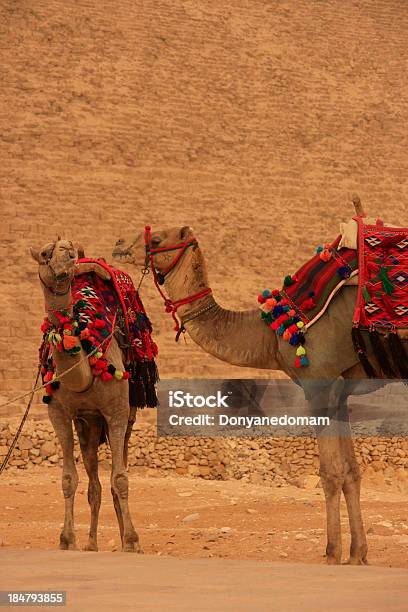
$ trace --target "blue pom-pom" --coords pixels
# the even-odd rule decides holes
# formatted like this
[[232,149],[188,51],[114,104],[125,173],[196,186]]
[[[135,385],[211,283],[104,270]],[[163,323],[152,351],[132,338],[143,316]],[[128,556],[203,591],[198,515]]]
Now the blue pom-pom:
[[285,328],[281,325],[276,331],[277,335],[282,336],[285,330]]
[[296,314],[293,318],[293,323],[295,324],[300,321],[301,321],[301,318],[297,315]]
[[350,268],[347,266],[341,266],[337,271],[337,272],[340,277],[340,278],[345,279],[349,278],[351,274],[351,268]]
[[271,293],[269,289],[267,289],[262,292],[262,297],[266,299],[270,297],[271,295]]
[[290,309],[291,308],[287,305],[285,305],[282,307],[283,311],[284,312],[288,312]]
[[297,345],[299,341],[299,337],[298,334],[294,333],[291,337],[289,341],[289,344],[293,346],[295,346]]
[[273,308],[272,313],[275,319],[282,315],[283,313],[283,307],[279,305],[277,305]]
[[48,395],[44,395],[42,399],[43,403],[48,404],[51,402],[52,398],[52,397]]
[[316,253],[319,254],[324,250],[322,246],[318,246],[316,249]]
[[300,365],[303,367],[305,367],[309,365],[309,361],[307,357],[304,355],[303,354],[300,358]]

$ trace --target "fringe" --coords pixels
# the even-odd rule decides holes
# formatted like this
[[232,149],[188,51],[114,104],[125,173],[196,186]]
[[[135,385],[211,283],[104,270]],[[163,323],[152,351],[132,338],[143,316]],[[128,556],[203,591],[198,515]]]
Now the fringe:
[[395,369],[403,379],[408,379],[408,357],[405,349],[403,343],[399,337],[397,333],[391,333],[388,339],[389,347]]
[[132,362],[127,369],[130,373],[129,388],[129,403],[131,407],[139,408],[150,407],[157,407],[158,401],[155,385],[159,380],[159,374],[155,361]]
[[352,327],[352,339],[354,348],[358,356],[366,374],[370,378],[377,378],[376,372],[367,357],[366,350],[366,345],[363,337],[359,328],[357,327]]
[[382,336],[376,331],[371,331],[370,334],[370,339],[373,350],[376,357],[380,366],[381,370],[386,377],[391,379],[397,377],[398,375],[394,369],[389,359],[384,345]]

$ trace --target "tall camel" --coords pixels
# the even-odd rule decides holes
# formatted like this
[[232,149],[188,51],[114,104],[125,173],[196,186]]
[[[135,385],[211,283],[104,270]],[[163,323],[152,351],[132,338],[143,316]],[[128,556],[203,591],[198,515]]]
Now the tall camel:
[[[48,407],[49,416],[62,448],[63,457],[62,487],[65,500],[65,520],[60,536],[60,549],[77,549],[74,527],[74,498],[78,483],[78,476],[74,458],[73,421],[78,432],[84,465],[89,479],[88,500],[91,511],[89,538],[86,550],[97,551],[97,529],[101,498],[101,486],[98,476],[98,446],[106,426],[112,454],[111,489],[121,537],[123,551],[139,551],[138,536],[133,526],[128,505],[128,478],[126,472],[127,446],[136,411],[129,408],[128,383],[114,379],[106,383],[93,376],[87,355],[81,346],[79,338],[75,336],[76,344],[81,350],[73,355],[55,350],[53,354],[58,377],[74,366],[78,366],[61,378],[59,389],[54,393]],[[38,251],[31,248],[31,255],[38,264],[39,275],[45,299],[45,308],[49,321],[58,328],[59,323],[55,313],[67,311],[69,318],[73,317],[71,285],[78,253],[71,242],[59,239],[55,242],[45,245]],[[122,352],[113,336],[107,354],[110,363],[120,370],[124,369]]]
[[[326,558],[329,564],[340,564],[342,552],[340,513],[341,491],[343,491],[348,511],[351,536],[349,564],[367,564],[367,544],[360,506],[360,470],[356,460],[347,411],[347,395],[367,392],[361,382],[366,376],[353,347],[351,332],[351,326],[358,287],[346,285],[332,302],[323,316],[307,331],[308,355],[312,357],[309,367],[299,370],[294,366],[293,347],[276,336],[261,319],[259,310],[231,311],[219,306],[211,293],[205,293],[209,286],[203,254],[189,226],[151,233],[150,241],[151,263],[171,302],[178,306],[177,314],[190,337],[206,352],[233,365],[283,371],[303,387],[312,415],[336,415],[335,430],[325,435],[317,435],[320,460],[320,474],[326,502],[327,532]],[[117,260],[137,265],[139,269],[146,263],[144,239],[142,233],[133,240],[118,239],[112,255]],[[177,304],[185,296],[202,296],[186,304]],[[350,384],[345,385],[345,379],[352,379]]]

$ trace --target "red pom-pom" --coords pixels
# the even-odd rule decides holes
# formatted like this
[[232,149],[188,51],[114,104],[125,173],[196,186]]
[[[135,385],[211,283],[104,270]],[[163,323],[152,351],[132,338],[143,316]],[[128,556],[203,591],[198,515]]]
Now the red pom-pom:
[[265,299],[262,294],[259,294],[257,299],[259,303],[263,304],[265,301]]
[[95,367],[92,369],[94,376],[100,376],[102,373],[103,372],[102,369]]
[[279,295],[280,293],[280,291],[275,289],[276,290],[274,290],[271,292],[273,296]]
[[310,310],[315,307],[315,303],[312,298],[309,298],[303,302],[300,307],[301,309],[306,311]]
[[289,310],[288,314],[291,318],[292,317],[296,315],[296,311],[292,309],[290,310]]
[[47,384],[45,388],[47,396],[48,395],[52,395],[54,390],[53,389],[52,385],[51,384]]
[[130,379],[130,375],[129,372],[125,371],[123,373],[123,379],[127,380]]
[[109,372],[105,371],[101,374],[101,379],[104,381],[108,381],[112,379],[112,375]]
[[300,368],[302,367],[301,363],[300,359],[301,360],[300,356],[299,355],[296,359],[295,364],[296,368]]
[[51,372],[47,372],[44,377],[44,382],[49,382],[51,381],[53,377],[53,373]]
[[99,329],[105,328],[106,324],[104,320],[100,319],[96,319],[94,322],[94,326]]

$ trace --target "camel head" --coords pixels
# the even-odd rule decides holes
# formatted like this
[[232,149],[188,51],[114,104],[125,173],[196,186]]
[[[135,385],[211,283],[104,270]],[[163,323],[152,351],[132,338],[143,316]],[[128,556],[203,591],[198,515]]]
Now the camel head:
[[42,248],[38,250],[31,248],[30,251],[33,258],[39,265],[39,273],[40,279],[45,287],[58,292],[68,289],[74,276],[75,264],[78,257],[78,251],[74,246],[72,242],[58,238],[55,242],[46,244]]
[[[172,299],[177,299],[187,293],[197,292],[208,285],[204,259],[196,240],[192,228],[187,225],[180,228],[173,228],[160,231],[152,230],[150,237],[150,248],[152,252],[153,263],[156,273],[170,294]],[[128,239],[120,238],[116,243],[112,255],[116,261],[133,264],[140,269],[144,268],[146,263],[152,265],[150,261],[146,262],[145,234],[141,233],[135,237]],[[156,252],[157,248],[161,250]]]

